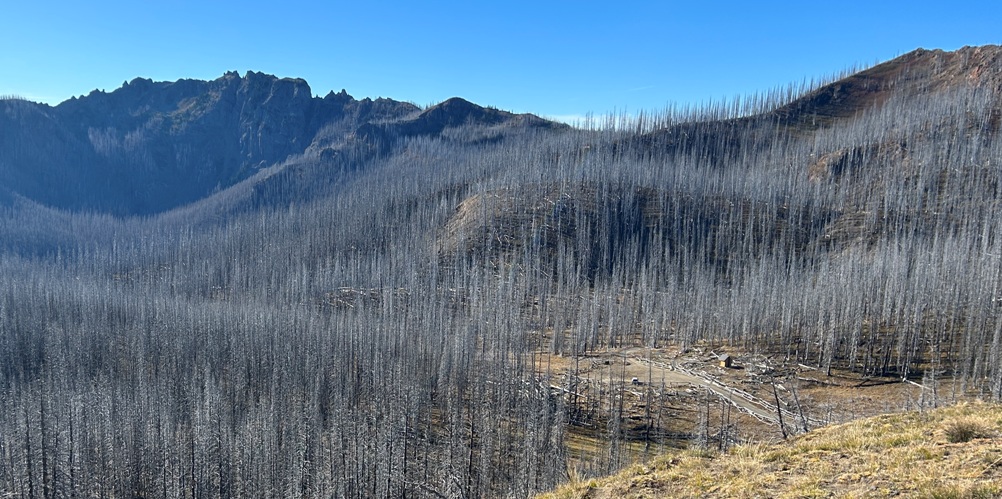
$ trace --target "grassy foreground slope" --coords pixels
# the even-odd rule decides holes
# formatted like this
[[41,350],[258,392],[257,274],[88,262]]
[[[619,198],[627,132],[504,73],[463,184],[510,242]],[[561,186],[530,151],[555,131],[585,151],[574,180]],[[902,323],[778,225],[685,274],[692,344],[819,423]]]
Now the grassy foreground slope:
[[906,497],[957,498],[1000,497],[1002,489],[1002,405],[979,404],[961,405],[924,412],[885,415],[819,429],[787,442],[738,446],[724,452],[689,450],[666,454],[645,465],[636,465],[610,477],[592,480],[578,480],[542,497],[553,499],[586,498],[705,497]]

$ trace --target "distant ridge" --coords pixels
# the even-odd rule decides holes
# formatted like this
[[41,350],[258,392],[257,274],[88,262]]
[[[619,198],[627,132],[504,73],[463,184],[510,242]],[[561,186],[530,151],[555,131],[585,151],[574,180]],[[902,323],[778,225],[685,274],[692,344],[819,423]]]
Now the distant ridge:
[[[409,103],[383,98],[357,100],[343,90],[315,98],[307,81],[249,71],[242,75],[231,71],[212,81],[185,79],[165,83],[137,77],[111,92],[96,91],[54,106],[36,104],[12,95],[0,100],[0,180],[11,193],[54,208],[138,215],[159,213],[200,200],[254,177],[259,172],[295,157],[327,160],[351,148],[354,155],[386,154],[401,138],[441,136],[448,129],[466,128],[462,136],[452,134],[450,140],[492,142],[505,139],[515,129],[560,130],[569,127],[528,114],[515,114],[453,98],[423,110]],[[627,139],[652,151],[705,151],[713,161],[729,161],[730,145],[779,124],[796,134],[810,134],[884,103],[891,98],[912,98],[963,86],[975,87],[994,96],[1002,92],[1002,48],[996,46],[966,47],[952,52],[920,49],[829,83],[778,107],[753,116],[713,121],[711,126],[688,122],[678,123]],[[994,109],[986,126],[998,132],[1002,110]]]
[[243,77],[232,71],[213,81],[189,80],[162,83],[138,77],[111,92],[95,91],[52,107],[12,98],[0,101],[0,182],[25,197],[57,208],[131,214],[157,213],[198,200],[254,176],[256,172],[297,155],[318,153],[345,146],[350,138],[379,141],[378,148],[388,147],[396,137],[439,134],[446,128],[467,125],[496,126],[507,122],[514,126],[546,127],[559,126],[531,115],[518,115],[481,107],[456,98],[423,111],[412,104],[383,98],[357,100],[343,90],[318,99],[303,79],[281,78],[249,70]]

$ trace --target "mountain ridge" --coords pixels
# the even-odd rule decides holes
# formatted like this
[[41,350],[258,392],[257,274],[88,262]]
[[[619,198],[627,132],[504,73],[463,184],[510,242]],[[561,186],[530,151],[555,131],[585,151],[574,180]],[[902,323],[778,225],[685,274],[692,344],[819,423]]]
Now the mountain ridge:
[[[569,127],[528,114],[515,114],[453,98],[423,109],[408,103],[382,98],[357,100],[344,90],[314,97],[308,82],[299,78],[282,78],[248,70],[243,76],[231,70],[215,80],[180,79],[172,82],[137,77],[110,92],[96,90],[52,106],[16,99],[0,100],[0,180],[12,193],[60,209],[100,211],[121,215],[150,215],[197,201],[253,177],[261,169],[279,164],[293,156],[332,157],[353,148],[356,154],[387,154],[396,142],[409,137],[441,136],[445,130],[474,125],[481,130],[462,137],[467,142],[494,142],[504,139],[513,128],[558,130]],[[894,94],[899,98],[969,85],[1002,94],[1002,48],[984,45],[951,51],[919,49],[820,86],[778,106],[746,117],[717,120],[711,128],[694,122],[656,127],[632,140],[656,151],[677,150],[693,152],[711,143],[732,144],[739,135],[780,124],[799,134],[810,134],[882,104]],[[1002,125],[1002,109],[995,109],[982,126],[996,134]],[[713,147],[708,152],[716,161],[731,161],[735,147]]]
[[955,51],[931,50],[920,48],[824,85],[791,103],[781,107],[773,112],[778,119],[785,120],[792,126],[805,126],[816,127],[833,119],[850,117],[863,110],[884,103],[893,89],[911,95],[938,91],[964,84],[980,87],[996,92],[1002,92],[1002,46],[987,45],[974,47],[964,47]]
[[297,154],[336,148],[350,138],[374,135],[387,142],[400,136],[437,135],[445,129],[469,123],[489,125],[521,121],[527,126],[552,126],[548,121],[486,109],[465,101],[466,105],[444,103],[423,112],[413,104],[382,98],[357,100],[345,91],[315,98],[306,80],[285,78],[249,71],[242,77],[234,71],[210,81],[184,79],[165,83],[137,77],[112,92],[98,91],[51,106],[10,99],[0,102],[0,133],[7,139],[0,143],[0,180],[25,197],[57,208],[107,211],[118,214],[152,214],[195,201],[245,180],[264,167],[275,165]]

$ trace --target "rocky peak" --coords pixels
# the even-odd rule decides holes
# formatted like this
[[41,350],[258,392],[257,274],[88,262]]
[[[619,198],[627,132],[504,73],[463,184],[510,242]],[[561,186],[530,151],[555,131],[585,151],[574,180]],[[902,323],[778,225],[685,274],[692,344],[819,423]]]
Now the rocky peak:
[[279,78],[265,74],[248,71],[236,90],[236,104],[239,108],[238,126],[240,134],[241,156],[246,159],[250,166],[259,166],[280,160],[292,153],[302,151],[309,141],[308,127],[313,96],[309,86],[303,79]]

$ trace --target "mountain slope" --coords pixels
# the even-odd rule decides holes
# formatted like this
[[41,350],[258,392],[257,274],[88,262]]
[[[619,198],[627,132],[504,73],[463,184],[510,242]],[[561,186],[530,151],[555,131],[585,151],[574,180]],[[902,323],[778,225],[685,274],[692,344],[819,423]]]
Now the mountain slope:
[[925,95],[961,86],[972,86],[996,93],[1002,92],[1002,46],[982,46],[978,47],[966,47],[952,52],[919,49],[859,72],[847,76],[817,89],[776,110],[769,114],[793,127],[812,129],[831,124],[836,120],[847,118],[884,103],[894,94],[909,96]]
[[669,116],[651,132],[633,138],[634,146],[639,145],[647,151],[680,151],[686,154],[704,154],[717,163],[734,159],[733,150],[740,146],[739,141],[771,144],[789,135],[808,139],[833,128],[850,125],[852,120],[866,114],[874,115],[881,108],[903,105],[918,108],[934,102],[929,96],[946,92],[967,91],[978,95],[982,105],[995,101],[988,109],[974,109],[983,112],[982,121],[969,124],[996,135],[1002,122],[1002,107],[998,103],[998,96],[1002,94],[1002,46],[963,47],[953,52],[919,49],[861,71],[846,74],[828,83],[796,92],[793,85],[784,93],[775,92],[744,99],[745,107],[712,106],[699,112],[695,120],[687,120]]
[[1002,406],[976,404],[943,408],[927,412],[880,416],[815,430],[810,433],[782,443],[737,446],[724,452],[706,451],[682,451],[666,454],[645,465],[637,465],[611,477],[579,481],[539,497],[546,499],[680,497],[730,498],[743,497],[963,497],[967,498],[996,497],[1002,492],[1002,453],[996,444],[1002,432]]
[[437,135],[447,128],[470,124],[489,126],[511,123],[517,126],[556,126],[547,121],[486,109],[456,98],[420,113],[416,106],[388,99],[356,100],[344,91],[316,99],[305,81],[249,72],[244,76],[231,72],[214,81],[186,80],[159,82],[138,78],[109,93],[96,91],[53,107],[17,100],[0,100],[0,181],[11,190],[41,203],[65,209],[105,211],[123,215],[152,214],[193,202],[248,179],[262,169],[302,154],[314,157],[335,155],[338,150],[362,141],[384,153],[399,136]]

